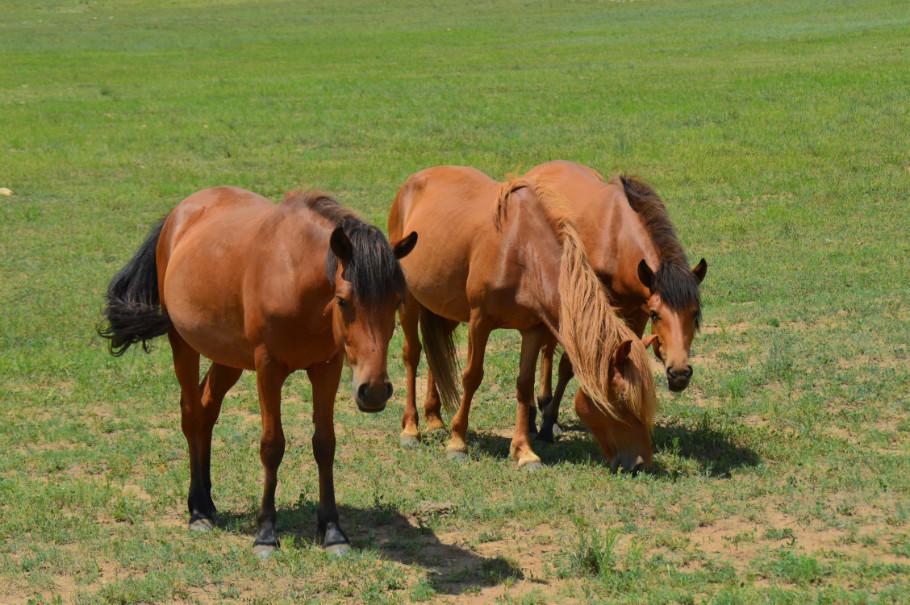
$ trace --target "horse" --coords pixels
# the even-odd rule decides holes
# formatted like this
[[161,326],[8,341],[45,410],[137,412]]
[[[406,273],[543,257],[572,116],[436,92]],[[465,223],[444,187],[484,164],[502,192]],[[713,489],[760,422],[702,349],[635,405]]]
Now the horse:
[[457,362],[451,333],[459,323],[468,323],[468,362],[462,376],[463,395],[451,423],[451,436],[446,448],[449,458],[465,458],[468,417],[473,396],[482,380],[484,355],[490,331],[502,328],[519,330],[522,338],[517,386],[518,411],[509,453],[520,468],[535,469],[542,465],[529,440],[529,418],[533,401],[535,363],[542,344],[553,335],[570,355],[582,386],[575,399],[576,411],[592,432],[613,470],[635,471],[652,461],[650,433],[656,404],[654,384],[643,344],[617,316],[603,287],[589,263],[577,230],[557,195],[525,179],[499,183],[473,167],[443,166],[424,170],[409,177],[399,191],[389,212],[388,231],[393,239],[413,229],[437,244],[420,248],[402,261],[408,292],[399,314],[405,339],[403,353],[408,397],[402,421],[401,445],[410,447],[420,439],[416,401],[416,373],[421,354],[420,329],[429,367],[425,412],[429,430],[444,428],[439,405],[452,408],[459,397],[455,374]]
[[[147,350],[150,339],[167,334],[180,387],[181,424],[189,450],[190,484],[187,500],[190,530],[212,530],[217,512],[211,496],[210,459],[212,434],[224,397],[246,369],[255,371],[262,423],[260,456],[264,471],[264,490],[258,514],[254,553],[265,559],[279,546],[275,497],[278,469],[286,447],[281,420],[281,389],[291,372],[304,369],[312,385],[314,430],[312,448],[319,475],[318,535],[325,550],[338,556],[350,550],[348,538],[341,528],[334,494],[333,463],[336,443],[333,422],[334,405],[345,357],[353,370],[353,393],[358,409],[368,413],[382,412],[393,390],[387,374],[387,349],[395,325],[395,313],[406,291],[400,260],[414,248],[418,236],[413,232],[391,246],[379,229],[367,224],[324,192],[290,192],[279,205],[255,193],[231,186],[201,190],[182,201],[155,226],[133,257],[112,279],[106,294],[105,324],[100,329],[114,355],[121,355],[132,345],[140,343]],[[213,361],[200,384],[199,380],[200,354]]]
[[[637,336],[641,337],[650,319],[652,333],[645,339],[664,365],[669,389],[677,393],[687,387],[693,374],[689,359],[691,343],[699,327],[701,315],[700,285],[707,273],[707,262],[703,259],[691,268],[661,199],[649,185],[634,177],[623,175],[607,181],[595,170],[585,165],[564,161],[553,161],[536,166],[524,174],[525,178],[557,192],[567,201],[570,214],[578,229],[593,268],[606,286],[622,317]],[[538,400],[543,416],[538,439],[551,442],[561,399],[573,371],[566,355],[560,361],[559,378],[555,392],[551,391],[553,358],[556,341],[551,338],[543,348],[540,367],[541,389]]]

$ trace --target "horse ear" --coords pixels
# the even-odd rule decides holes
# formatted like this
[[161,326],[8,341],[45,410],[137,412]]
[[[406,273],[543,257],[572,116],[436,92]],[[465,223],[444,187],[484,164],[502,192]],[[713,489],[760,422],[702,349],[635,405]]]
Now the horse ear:
[[417,242],[418,236],[417,231],[413,231],[394,245],[393,250],[395,257],[400,260],[408,255],[413,249]]
[[353,245],[341,226],[335,228],[330,237],[330,245],[331,249],[338,259],[344,262],[349,262],[353,254]]
[[646,349],[651,346],[658,338],[656,334],[650,334],[642,340],[643,345]]
[[696,277],[699,283],[701,283],[705,277],[707,272],[708,266],[706,261],[703,257],[696,266],[692,270]]
[[643,258],[638,265],[638,275],[642,284],[650,290],[652,289],[654,273]]
[[619,344],[613,354],[613,367],[617,368],[621,367],[628,357],[631,351],[632,344],[632,340],[625,340]]

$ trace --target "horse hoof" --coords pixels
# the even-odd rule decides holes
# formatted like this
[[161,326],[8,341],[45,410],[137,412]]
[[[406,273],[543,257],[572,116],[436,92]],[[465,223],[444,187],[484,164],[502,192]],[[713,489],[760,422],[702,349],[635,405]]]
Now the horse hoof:
[[190,521],[189,526],[188,525],[190,531],[199,532],[209,532],[213,531],[215,525],[212,519],[205,517],[200,517]]
[[552,433],[554,437],[558,437],[562,435],[564,431],[558,424],[554,424],[552,429]]
[[324,547],[324,552],[328,555],[334,558],[341,558],[345,556],[350,553],[351,549],[350,545],[346,543],[339,543]]
[[419,444],[419,438],[417,435],[402,433],[400,436],[400,447],[409,449],[417,447]]
[[519,463],[519,467],[522,471],[527,472],[535,472],[543,468],[542,462],[536,460],[532,460],[523,464]]
[[545,431],[541,430],[536,436],[536,440],[541,442],[550,443],[554,443],[554,435],[552,431]]
[[452,461],[459,462],[466,461],[468,457],[466,452],[460,450],[456,450],[447,450],[446,453],[448,459]]
[[258,559],[263,560],[269,559],[277,549],[276,545],[258,544],[253,546],[253,553]]

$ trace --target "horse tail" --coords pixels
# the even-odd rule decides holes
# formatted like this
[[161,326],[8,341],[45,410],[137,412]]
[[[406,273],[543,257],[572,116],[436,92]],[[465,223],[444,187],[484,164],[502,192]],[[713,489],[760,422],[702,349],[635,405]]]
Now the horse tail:
[[445,408],[450,411],[454,410],[459,399],[457,383],[458,364],[451,326],[447,320],[424,307],[421,307],[419,321],[426,358],[442,403]]
[[108,286],[102,324],[98,329],[99,336],[110,340],[109,348],[112,355],[120,356],[132,345],[141,342],[144,351],[148,352],[148,340],[166,334],[172,324],[166,312],[161,307],[159,294],[156,255],[157,245],[164,222],[163,218],[159,223],[154,226],[145,240],[128,263],[114,275]]

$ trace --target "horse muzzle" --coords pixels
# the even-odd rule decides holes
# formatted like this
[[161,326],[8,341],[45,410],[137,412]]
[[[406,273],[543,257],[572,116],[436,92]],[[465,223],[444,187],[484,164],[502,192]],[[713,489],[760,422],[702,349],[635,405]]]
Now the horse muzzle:
[[375,383],[376,384],[363,383],[356,388],[355,393],[356,393],[355,400],[359,410],[366,413],[377,413],[384,410],[387,402],[391,397],[393,390],[392,384],[387,381]]
[[666,373],[669,389],[674,392],[679,392],[684,390],[688,385],[693,374],[693,370],[691,366],[686,366],[682,369],[677,369],[670,367],[667,368]]

